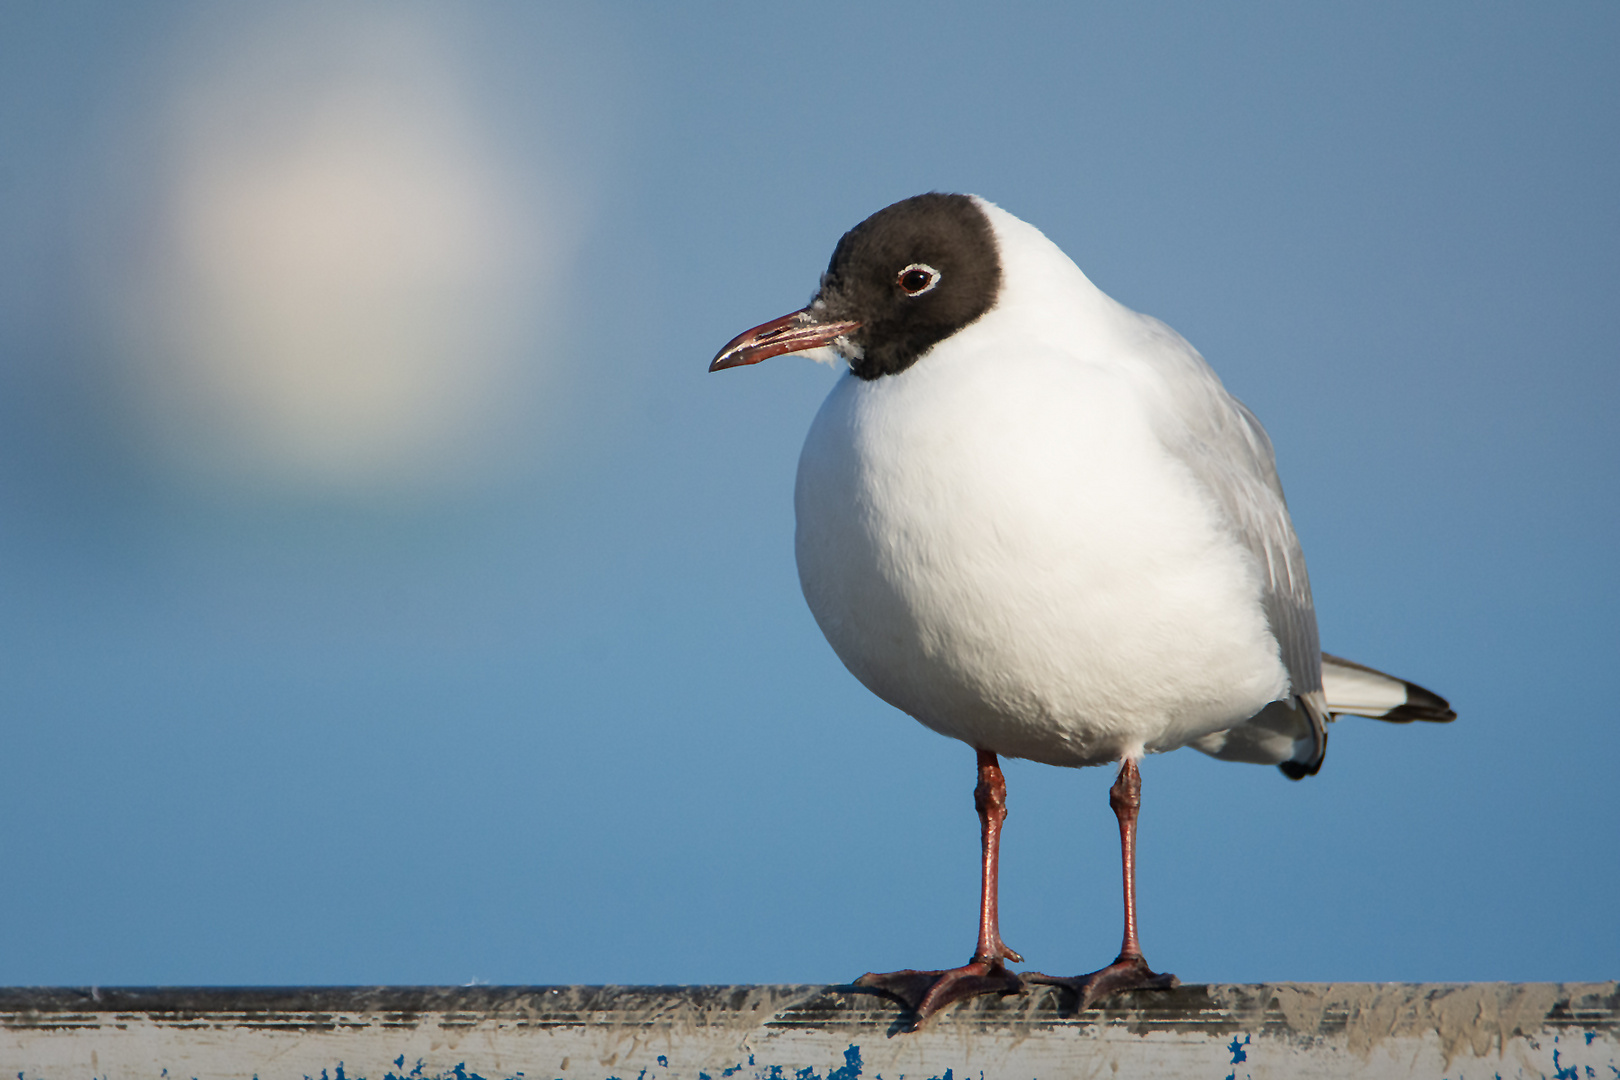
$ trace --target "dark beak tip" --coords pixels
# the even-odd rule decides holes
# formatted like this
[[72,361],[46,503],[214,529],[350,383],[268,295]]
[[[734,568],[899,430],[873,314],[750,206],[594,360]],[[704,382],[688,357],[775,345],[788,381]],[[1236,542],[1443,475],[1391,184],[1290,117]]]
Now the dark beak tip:
[[733,345],[729,345],[715,356],[707,368],[710,373],[760,362],[764,357],[757,354],[757,352],[746,348],[738,348]]

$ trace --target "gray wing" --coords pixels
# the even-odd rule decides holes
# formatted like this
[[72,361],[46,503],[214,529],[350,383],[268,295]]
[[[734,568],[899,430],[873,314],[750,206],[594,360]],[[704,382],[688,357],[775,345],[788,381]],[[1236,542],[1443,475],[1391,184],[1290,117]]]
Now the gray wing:
[[1276,472],[1273,448],[1262,426],[1248,408],[1222,390],[1235,418],[1226,431],[1192,443],[1181,458],[1212,494],[1230,526],[1255,557],[1263,572],[1263,604],[1296,695],[1322,689],[1320,644],[1308,576],[1300,543],[1296,536]]
[[1273,447],[1257,417],[1227,391],[1202,357],[1175,330],[1144,316],[1151,351],[1171,406],[1159,434],[1165,444],[1206,489],[1234,536],[1253,554],[1263,582],[1262,604],[1298,702],[1287,703],[1305,729],[1291,760],[1280,763],[1289,776],[1314,774],[1325,751],[1327,710],[1322,691],[1322,659],[1313,602],[1302,549],[1294,531],[1276,468]]

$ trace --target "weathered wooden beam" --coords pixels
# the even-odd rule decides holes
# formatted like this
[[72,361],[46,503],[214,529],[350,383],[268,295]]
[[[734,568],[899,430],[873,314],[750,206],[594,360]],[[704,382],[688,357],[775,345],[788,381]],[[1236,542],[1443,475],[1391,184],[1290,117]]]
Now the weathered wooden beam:
[[851,987],[787,986],[691,987],[505,987],[0,989],[0,1075],[28,1080],[311,1077],[327,1080],[540,1080],[544,1078],[853,1080],[872,1077],[1043,1078],[1102,1076],[1469,1078],[1534,1077],[1620,1080],[1620,983],[1593,984],[1284,984],[1192,986],[1131,994],[1076,1015],[1071,1000],[1053,988],[955,1006],[913,1033],[897,1004]]

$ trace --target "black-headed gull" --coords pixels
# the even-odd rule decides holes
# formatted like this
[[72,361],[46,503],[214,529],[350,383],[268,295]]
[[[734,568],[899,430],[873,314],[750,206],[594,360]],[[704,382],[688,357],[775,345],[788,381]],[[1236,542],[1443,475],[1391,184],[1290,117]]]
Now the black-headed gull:
[[[800,458],[795,496],[797,562],[804,595],[825,636],[848,669],[880,699],[977,750],[983,867],[979,942],[970,963],[955,969],[866,975],[860,982],[900,997],[921,1020],[953,1000],[1048,981],[1076,991],[1081,1009],[1115,990],[1174,986],[1175,978],[1149,970],[1137,940],[1133,859],[1142,756],[1190,746],[1220,759],[1276,765],[1293,780],[1318,772],[1330,719],[1348,713],[1395,721],[1455,719],[1445,700],[1406,681],[1321,653],[1306,569],[1263,427],[1177,332],[1108,298],[1040,231],[977,196],[927,193],[875,213],[842,237],[810,305],[738,336],[713,359],[712,371],[797,352],[848,365],[813,421]],[[1100,971],[1066,980],[1006,969],[1022,959],[999,938],[996,862],[1006,791],[997,754],[1071,767],[1121,762],[1110,800],[1121,830],[1126,928],[1119,958]]]

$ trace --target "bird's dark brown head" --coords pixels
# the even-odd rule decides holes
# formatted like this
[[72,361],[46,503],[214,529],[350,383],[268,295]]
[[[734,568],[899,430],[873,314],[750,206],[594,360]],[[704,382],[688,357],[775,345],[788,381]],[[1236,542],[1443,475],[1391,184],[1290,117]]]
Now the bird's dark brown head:
[[1002,282],[1000,259],[991,223],[976,200],[966,195],[930,193],[909,198],[879,211],[846,233],[838,244],[816,295],[806,308],[744,333],[727,345],[711,364],[711,370],[757,362],[773,355],[833,345],[847,358],[854,373],[867,381],[906,370],[936,344],[978,319],[994,305]]
[[848,337],[861,354],[850,361],[854,373],[867,380],[903,371],[934,345],[979,318],[994,305],[1001,283],[1001,267],[993,231],[982,209],[969,196],[931,193],[907,199],[879,211],[846,233],[837,245],[811,310],[823,304],[830,318],[857,321],[862,325]]

